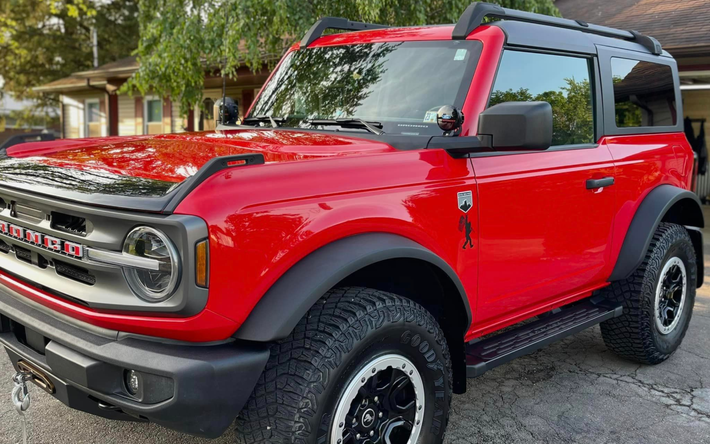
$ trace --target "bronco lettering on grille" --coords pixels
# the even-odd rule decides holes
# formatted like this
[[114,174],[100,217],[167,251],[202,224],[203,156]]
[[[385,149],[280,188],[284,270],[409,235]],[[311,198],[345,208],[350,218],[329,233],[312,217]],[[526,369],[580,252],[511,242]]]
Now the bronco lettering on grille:
[[37,231],[28,229],[18,225],[9,223],[5,221],[0,220],[0,233],[13,238],[18,239],[37,246],[59,253],[63,253],[73,257],[82,258],[84,254],[84,249],[83,245],[47,235]]

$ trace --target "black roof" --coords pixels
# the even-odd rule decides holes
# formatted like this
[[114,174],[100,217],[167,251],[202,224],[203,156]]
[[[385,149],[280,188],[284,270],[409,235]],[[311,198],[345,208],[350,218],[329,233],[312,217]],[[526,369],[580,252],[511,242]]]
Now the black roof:
[[[506,33],[508,45],[535,47],[554,50],[561,50],[586,54],[597,54],[596,45],[601,45],[626,50],[650,54],[649,50],[638,42],[602,36],[574,30],[545,25],[507,20],[503,20],[492,23],[500,28]],[[666,51],[662,51],[660,56],[671,57]]]

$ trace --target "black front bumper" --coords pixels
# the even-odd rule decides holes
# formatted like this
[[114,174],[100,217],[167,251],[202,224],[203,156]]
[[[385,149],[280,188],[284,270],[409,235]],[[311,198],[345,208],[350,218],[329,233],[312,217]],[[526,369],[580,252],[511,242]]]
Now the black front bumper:
[[[20,360],[28,361],[43,372],[55,387],[53,396],[72,408],[111,419],[138,420],[151,421],[177,431],[210,438],[218,437],[230,426],[247,400],[264,368],[269,355],[268,345],[238,342],[215,345],[195,345],[169,344],[136,338],[117,339],[117,333],[88,326],[81,326],[52,315],[5,287],[0,286],[0,344],[4,345],[15,368]],[[134,370],[143,374],[143,394],[131,397],[123,381],[126,370]]]

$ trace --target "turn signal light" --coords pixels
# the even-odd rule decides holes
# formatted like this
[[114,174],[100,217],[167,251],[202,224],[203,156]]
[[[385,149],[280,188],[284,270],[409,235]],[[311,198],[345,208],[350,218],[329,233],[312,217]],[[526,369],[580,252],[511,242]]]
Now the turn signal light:
[[202,241],[197,243],[196,248],[196,284],[201,287],[208,287],[208,243],[207,239]]

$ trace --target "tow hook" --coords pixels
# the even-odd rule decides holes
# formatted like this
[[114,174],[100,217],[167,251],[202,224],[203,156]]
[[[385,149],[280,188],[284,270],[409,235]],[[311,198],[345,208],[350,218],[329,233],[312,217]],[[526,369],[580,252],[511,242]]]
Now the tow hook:
[[20,416],[22,431],[23,444],[27,444],[28,440],[27,433],[27,426],[25,412],[29,409],[31,400],[29,391],[26,382],[32,380],[33,377],[32,373],[21,371],[13,375],[12,379],[15,385],[11,395],[12,402]]
[[12,379],[15,385],[12,392],[12,401],[18,413],[22,414],[29,409],[30,403],[31,402],[28,388],[26,382],[32,379],[32,374],[28,372],[19,372],[12,376]]

